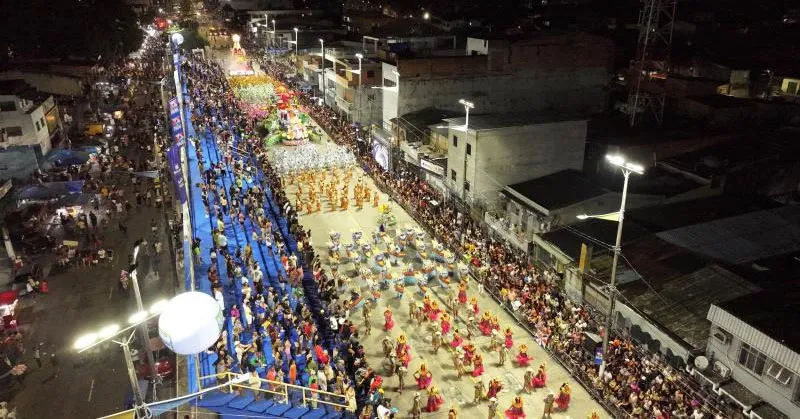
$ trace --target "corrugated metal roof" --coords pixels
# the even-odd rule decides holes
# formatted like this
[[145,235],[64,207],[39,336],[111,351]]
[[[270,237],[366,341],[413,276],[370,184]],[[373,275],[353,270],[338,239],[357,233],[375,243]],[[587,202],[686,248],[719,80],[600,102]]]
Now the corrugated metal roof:
[[760,211],[689,226],[659,233],[657,235],[664,240],[711,259],[736,265],[800,250],[800,206],[785,206],[776,209]]

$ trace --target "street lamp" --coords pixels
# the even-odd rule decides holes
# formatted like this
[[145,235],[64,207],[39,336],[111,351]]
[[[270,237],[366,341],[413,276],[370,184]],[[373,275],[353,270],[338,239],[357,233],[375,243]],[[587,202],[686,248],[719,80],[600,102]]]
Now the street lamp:
[[325,56],[324,41],[321,37],[319,40],[321,47],[322,67],[322,95],[323,105],[326,105],[326,85],[325,62]]
[[358,60],[359,65],[358,69],[357,74],[359,74],[359,88],[361,87],[362,83],[362,72],[361,74],[362,67],[362,63],[363,55],[360,53],[356,53],[355,56]]
[[[100,329],[96,332],[87,333],[77,339],[74,344],[74,348],[79,352],[83,352],[91,348],[104,342],[109,341],[116,343],[123,348],[128,375],[134,396],[135,406],[134,414],[137,419],[152,418],[152,413],[146,404],[139,385],[133,361],[130,345],[135,333],[134,329],[161,314],[167,303],[166,299],[155,303],[149,311],[141,311],[131,316],[128,327],[121,329],[119,325],[115,324],[108,325]],[[125,339],[121,340],[111,340],[116,336],[129,331],[132,333]],[[155,373],[151,376],[155,378]]]
[[[140,251],[140,246],[144,240],[139,240],[135,245],[133,252],[133,259],[129,274],[133,287],[137,305],[138,312],[145,312],[138,281],[138,255]],[[153,371],[153,376],[155,376],[155,362],[150,345],[149,335],[147,329],[147,325],[143,322],[140,326],[140,333],[143,345],[146,350],[148,363]]]
[[297,57],[298,53],[298,46],[299,34],[299,30],[296,26],[295,28],[293,28],[295,34],[295,38],[294,42],[295,46],[295,54]]
[[622,170],[624,177],[624,181],[620,207],[619,211],[615,213],[592,215],[581,214],[576,217],[583,220],[590,218],[602,219],[612,221],[616,221],[618,225],[616,236],[615,244],[613,248],[613,258],[611,272],[609,294],[609,304],[602,344],[602,362],[599,369],[599,376],[602,378],[606,368],[608,344],[610,334],[612,326],[617,292],[616,287],[616,275],[619,256],[621,252],[621,242],[629,178],[630,174],[633,173],[640,175],[644,174],[644,168],[642,165],[628,161],[623,156],[617,155],[606,155],[606,160],[612,165],[618,167]]
[[464,106],[466,115],[464,128],[465,132],[468,130],[469,114],[471,108],[472,110],[475,106],[473,102],[468,101],[464,99],[460,99],[458,103],[462,104]]

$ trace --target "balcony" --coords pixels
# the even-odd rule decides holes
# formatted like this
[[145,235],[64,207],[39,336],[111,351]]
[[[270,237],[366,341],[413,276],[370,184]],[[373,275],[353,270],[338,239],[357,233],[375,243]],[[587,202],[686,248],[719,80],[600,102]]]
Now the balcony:
[[498,233],[502,238],[511,243],[520,249],[527,252],[528,249],[529,239],[525,233],[517,226],[512,225],[507,219],[505,219],[488,211],[484,215],[484,220],[491,229]]

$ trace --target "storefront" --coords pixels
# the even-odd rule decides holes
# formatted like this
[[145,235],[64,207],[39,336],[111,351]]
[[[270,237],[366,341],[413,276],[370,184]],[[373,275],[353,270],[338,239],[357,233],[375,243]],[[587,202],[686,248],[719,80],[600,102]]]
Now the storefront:
[[442,193],[445,197],[447,189],[445,185],[444,178],[446,171],[446,159],[442,159],[435,161],[429,160],[421,157],[419,160],[420,167],[424,176],[424,180],[435,189]]

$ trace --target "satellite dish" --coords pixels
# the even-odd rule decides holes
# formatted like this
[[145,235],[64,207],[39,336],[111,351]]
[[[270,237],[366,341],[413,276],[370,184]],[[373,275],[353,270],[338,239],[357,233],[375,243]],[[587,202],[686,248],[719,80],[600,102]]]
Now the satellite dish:
[[694,365],[698,370],[703,371],[708,368],[709,364],[709,359],[704,356],[699,356],[694,359]]

